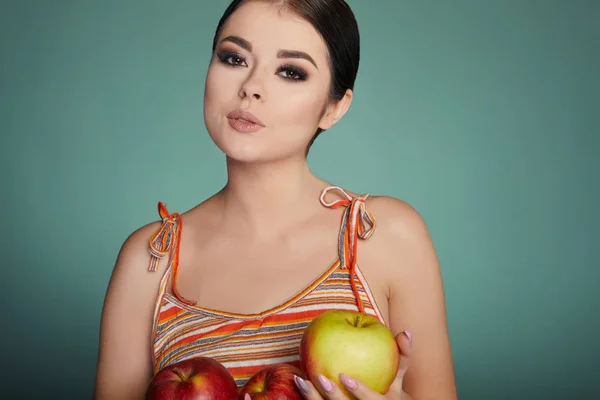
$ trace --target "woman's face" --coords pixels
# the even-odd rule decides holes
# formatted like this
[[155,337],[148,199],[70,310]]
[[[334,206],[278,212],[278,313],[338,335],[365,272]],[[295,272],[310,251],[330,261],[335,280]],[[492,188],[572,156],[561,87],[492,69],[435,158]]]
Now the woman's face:
[[[331,78],[326,44],[312,25],[293,14],[266,2],[258,1],[248,1],[235,11],[226,22],[220,35],[206,77],[204,104],[204,116],[207,129],[214,142],[230,158],[244,162],[262,162],[294,157],[304,157],[306,147],[318,127],[330,128],[330,121],[324,114],[328,105]],[[255,118],[254,123],[247,122]]]

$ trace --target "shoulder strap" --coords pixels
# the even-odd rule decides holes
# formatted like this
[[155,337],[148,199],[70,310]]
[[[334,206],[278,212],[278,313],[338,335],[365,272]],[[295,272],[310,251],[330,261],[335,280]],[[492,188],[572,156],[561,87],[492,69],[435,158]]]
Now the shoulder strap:
[[162,219],[162,224],[155,234],[151,238],[149,242],[149,249],[151,257],[148,270],[152,272],[157,271],[161,258],[168,254],[167,272],[173,267],[173,278],[172,285],[174,294],[178,299],[186,304],[192,305],[196,302],[185,299],[178,293],[176,284],[179,262],[180,242],[182,227],[182,219],[179,213],[170,214],[167,209],[164,203],[158,202],[158,208],[159,214]]
[[[349,269],[352,289],[356,298],[358,307],[360,312],[364,312],[364,308],[356,287],[355,277],[356,271],[357,246],[359,238],[365,240],[371,237],[375,229],[376,223],[372,213],[366,208],[366,200],[370,194],[364,194],[359,196],[353,197],[343,189],[337,186],[331,186],[324,189],[320,198],[322,204],[327,207],[334,209],[342,206],[346,207],[342,219],[339,235],[339,242],[338,249],[341,267]],[[331,202],[325,202],[325,196],[331,191],[336,191],[342,194],[344,199]]]

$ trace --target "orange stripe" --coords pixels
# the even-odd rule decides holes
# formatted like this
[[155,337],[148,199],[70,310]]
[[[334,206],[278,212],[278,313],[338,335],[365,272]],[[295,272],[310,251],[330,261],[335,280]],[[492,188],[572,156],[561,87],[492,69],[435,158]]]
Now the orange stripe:
[[266,361],[270,359],[294,356],[299,353],[297,349],[289,349],[271,350],[260,352],[254,352],[256,353],[249,352],[241,354],[235,354],[213,356],[221,363],[233,362],[254,361],[262,360]]
[[[282,346],[282,343],[274,342],[276,343],[262,344],[256,344],[251,346],[251,351],[245,351],[249,349],[241,347],[235,345],[231,347],[232,351],[244,350],[246,354],[250,354],[256,361],[256,357],[267,352],[274,352],[278,351],[293,354],[294,343],[291,346],[287,344]],[[204,352],[205,355],[215,357],[239,357],[240,354],[224,353],[225,346],[223,346],[224,342],[220,342],[219,345],[215,348]],[[257,341],[260,339],[253,337],[253,341]],[[244,344],[240,342],[236,344]]]
[[177,316],[181,311],[182,310],[177,307],[172,307],[166,310],[162,310],[159,315],[159,321],[162,323]]
[[288,324],[311,320],[323,312],[324,310],[320,309],[318,310],[309,310],[292,313],[281,314],[268,316],[264,319],[265,325],[270,326],[275,326]]
[[190,336],[185,338],[178,342],[179,344],[183,345],[188,344],[200,338],[212,338],[216,336],[230,334],[239,330],[245,327],[250,328],[255,327],[260,324],[258,324],[254,321],[241,321],[228,324],[218,328],[212,331]]

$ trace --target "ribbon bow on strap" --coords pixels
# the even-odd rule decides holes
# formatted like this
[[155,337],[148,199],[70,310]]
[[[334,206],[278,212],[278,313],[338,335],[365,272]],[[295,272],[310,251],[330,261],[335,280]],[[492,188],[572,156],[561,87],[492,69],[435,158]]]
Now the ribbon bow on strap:
[[[322,192],[320,200],[322,204],[327,207],[334,209],[342,206],[346,207],[342,220],[339,236],[339,242],[338,249],[340,260],[340,265],[349,269],[352,289],[356,298],[358,307],[360,312],[364,312],[361,299],[358,293],[354,277],[356,273],[357,253],[358,238],[365,240],[371,237],[375,229],[376,223],[372,213],[366,208],[366,201],[370,194],[365,194],[354,197],[350,196],[344,189],[336,186],[327,187],[327,188]],[[331,191],[336,191],[342,194],[345,199],[342,199],[331,202],[325,202],[325,195]]]
[[172,286],[174,295],[181,301],[191,306],[196,302],[185,299],[179,294],[176,286],[179,261],[180,239],[181,235],[182,223],[181,215],[177,213],[170,214],[167,209],[164,203],[158,202],[158,208],[159,214],[163,222],[161,226],[158,230],[151,238],[149,242],[149,249],[151,258],[148,270],[153,272],[157,270],[160,261],[165,255],[169,255],[167,266],[167,271],[173,266],[173,275]]

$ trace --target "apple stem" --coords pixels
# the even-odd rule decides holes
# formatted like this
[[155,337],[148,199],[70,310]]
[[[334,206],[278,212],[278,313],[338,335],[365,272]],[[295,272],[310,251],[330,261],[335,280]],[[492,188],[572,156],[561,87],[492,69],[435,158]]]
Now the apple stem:
[[174,368],[173,371],[177,374],[181,381],[185,381],[186,379],[186,378],[183,373],[179,368]]
[[360,316],[356,316],[354,322],[354,326],[357,327],[360,325],[361,318]]

